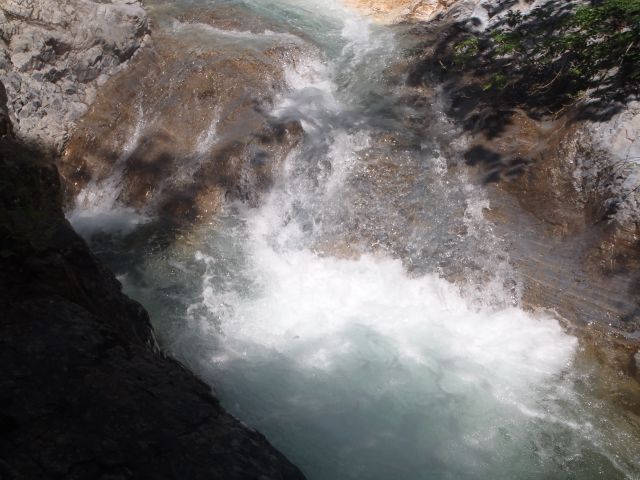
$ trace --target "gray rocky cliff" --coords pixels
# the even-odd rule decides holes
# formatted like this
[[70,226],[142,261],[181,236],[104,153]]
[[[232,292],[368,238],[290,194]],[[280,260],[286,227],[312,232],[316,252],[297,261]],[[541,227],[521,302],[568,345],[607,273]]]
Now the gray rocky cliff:
[[97,87],[126,63],[143,44],[149,31],[148,18],[139,1],[130,0],[5,0],[0,5],[0,80],[5,84],[10,101],[9,108],[17,137],[23,141],[38,148],[60,152],[74,123],[85,113],[95,97]]

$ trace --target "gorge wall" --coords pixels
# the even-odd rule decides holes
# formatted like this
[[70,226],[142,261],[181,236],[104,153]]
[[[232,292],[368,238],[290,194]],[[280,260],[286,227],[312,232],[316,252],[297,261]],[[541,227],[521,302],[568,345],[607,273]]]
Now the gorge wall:
[[[139,216],[135,220],[189,243],[190,226],[209,221],[227,201],[257,206],[283,168],[283,161],[303,137],[302,124],[270,115],[292,65],[312,72],[296,46],[264,48],[259,40],[287,33],[254,27],[251,16],[241,19],[231,5],[208,13],[194,9],[150,35],[150,20],[138,1],[7,0],[0,8],[0,79],[7,89],[0,111],[0,299],[0,356],[4,369],[0,377],[0,476],[8,478],[155,478],[295,479],[303,475],[262,437],[223,411],[205,384],[158,349],[148,317],[143,308],[123,295],[118,280],[96,258],[64,217],[65,208],[84,235],[91,236],[91,225],[72,215],[78,205],[104,214],[120,207]],[[535,117],[520,107],[494,101],[478,79],[456,75],[438,66],[450,54],[436,49],[452,30],[485,31],[516,9],[525,13],[546,2],[456,0],[387,1],[349,0],[350,5],[371,13],[379,22],[398,25],[399,36],[421,48],[389,70],[406,79],[407,103],[440,104],[462,133],[459,144],[449,146],[463,161],[449,171],[473,171],[477,183],[486,185],[490,202],[483,214],[508,245],[509,256],[523,278],[523,302],[530,308],[554,309],[581,331],[582,350],[606,363],[612,381],[598,386],[630,410],[638,411],[640,296],[637,168],[639,119],[636,102],[599,121],[576,119],[574,110],[552,118]],[[193,48],[194,40],[205,41],[210,30],[228,30],[230,49],[222,42],[201,50]],[[251,37],[251,48],[237,49],[237,37]],[[500,134],[490,133],[498,123]]]
[[0,308],[3,313],[0,323],[0,359],[3,365],[0,381],[0,476],[7,479],[97,479],[101,478],[196,479],[303,479],[303,475],[269,444],[265,438],[225,412],[212,395],[209,387],[177,362],[159,352],[146,311],[124,295],[116,278],[95,258],[64,217],[61,206],[61,192],[57,171],[42,154],[28,149],[15,139],[4,122],[0,142],[0,242]]
[[[510,259],[522,277],[522,302],[532,309],[552,309],[576,327],[584,348],[610,369],[612,377],[627,378],[625,388],[607,382],[602,388],[633,410],[637,410],[640,324],[640,142],[640,111],[637,96],[599,105],[595,88],[578,102],[553,113],[553,94],[517,101],[490,85],[496,71],[487,66],[480,50],[469,56],[467,67],[456,66],[456,48],[464,38],[487,38],[513,18],[524,18],[539,11],[542,19],[563,15],[562,9],[582,2],[461,0],[452,2],[351,2],[356,7],[368,13],[380,22],[402,24],[408,39],[415,44],[413,57],[408,60],[408,101],[441,105],[446,114],[461,130],[462,171],[471,168],[477,183],[486,185],[490,203],[483,213],[506,243]],[[542,83],[551,86],[555,82],[552,75]],[[417,15],[421,7],[426,7],[426,16]]]
[[94,100],[98,86],[130,59],[146,39],[149,22],[139,2],[42,1],[4,2],[0,8],[0,274],[0,357],[3,367],[0,377],[0,477],[8,479],[125,479],[211,479],[303,479],[303,475],[260,435],[231,416],[220,406],[207,385],[158,348],[147,313],[139,304],[126,297],[114,275],[90,252],[84,240],[75,233],[63,213],[63,192],[54,159],[67,140],[68,133]]

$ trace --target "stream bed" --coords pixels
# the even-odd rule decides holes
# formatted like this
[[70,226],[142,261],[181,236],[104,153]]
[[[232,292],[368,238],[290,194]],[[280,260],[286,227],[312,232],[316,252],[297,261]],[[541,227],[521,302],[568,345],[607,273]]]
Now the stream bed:
[[[147,2],[157,31],[201,52],[210,48],[227,55],[248,51],[258,56],[277,48],[290,49],[272,99],[259,107],[274,122],[300,124],[302,139],[279,160],[276,174],[255,202],[231,197],[212,215],[168,232],[149,228],[158,212],[120,203],[127,158],[145,145],[143,131],[154,122],[154,112],[135,107],[136,118],[107,181],[89,183],[80,194],[68,218],[118,274],[127,294],[140,301],[150,312],[161,346],[211,384],[222,403],[232,414],[261,432],[312,480],[479,479],[640,479],[640,432],[628,413],[596,395],[591,387],[592,367],[576,361],[579,342],[553,313],[521,309],[519,276],[510,263],[507,248],[482,213],[490,206],[484,188],[471,182],[455,152],[463,137],[441,112],[438,103],[415,105],[408,101],[400,66],[410,44],[403,27],[379,26],[335,0],[237,0],[165,2],[154,0]],[[222,135],[223,112],[212,102],[210,118],[174,179],[188,185]],[[263,153],[251,158],[258,167],[275,160]]]

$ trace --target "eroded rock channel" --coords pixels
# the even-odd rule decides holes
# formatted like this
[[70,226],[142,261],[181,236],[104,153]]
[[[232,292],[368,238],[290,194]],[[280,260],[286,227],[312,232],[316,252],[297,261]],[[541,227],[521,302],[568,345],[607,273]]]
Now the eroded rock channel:
[[[640,474],[640,382],[638,262],[637,114],[633,96],[587,118],[577,106],[549,115],[554,98],[528,98],[492,87],[497,74],[479,47],[516,12],[523,19],[554,2],[430,1],[146,1],[144,9],[135,2],[66,0],[63,15],[48,2],[7,3],[0,18],[4,53],[0,79],[7,86],[8,108],[2,117],[3,287],[2,355],[9,374],[2,376],[0,473],[8,478],[190,478],[430,479],[523,478],[636,479]],[[468,66],[459,60],[472,45],[479,61]]]

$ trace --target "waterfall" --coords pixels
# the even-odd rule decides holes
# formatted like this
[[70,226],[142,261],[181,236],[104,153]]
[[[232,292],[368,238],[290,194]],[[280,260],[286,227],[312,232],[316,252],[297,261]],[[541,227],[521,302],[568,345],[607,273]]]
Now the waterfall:
[[[499,240],[482,214],[489,205],[482,187],[471,184],[462,171],[449,169],[456,159],[446,157],[446,141],[454,141],[453,127],[432,107],[432,125],[417,133],[404,120],[424,113],[401,101],[402,85],[385,73],[403,53],[393,29],[373,24],[337,1],[223,1],[265,21],[258,30],[225,30],[221,27],[164,19],[168,35],[194,30],[228,45],[230,41],[255,45],[295,43],[302,53],[289,61],[283,74],[285,86],[270,106],[269,117],[278,122],[300,122],[304,140],[290,151],[276,180],[257,208],[231,200],[208,222],[197,225],[163,250],[143,250],[144,259],[120,275],[127,292],[144,303],[152,315],[164,347],[212,384],[224,405],[244,421],[260,430],[313,480],[368,479],[495,479],[638,478],[637,436],[621,432],[622,417],[575,387],[586,378],[574,365],[578,342],[551,313],[525,311],[519,304],[518,279]],[[118,170],[140,135],[136,129],[107,183],[88,185],[70,216],[76,226],[104,210],[117,211]],[[220,140],[216,120],[202,133],[191,162],[207,162],[207,154]],[[159,0],[151,3],[162,13],[167,6]],[[186,180],[198,170],[181,172]]]

